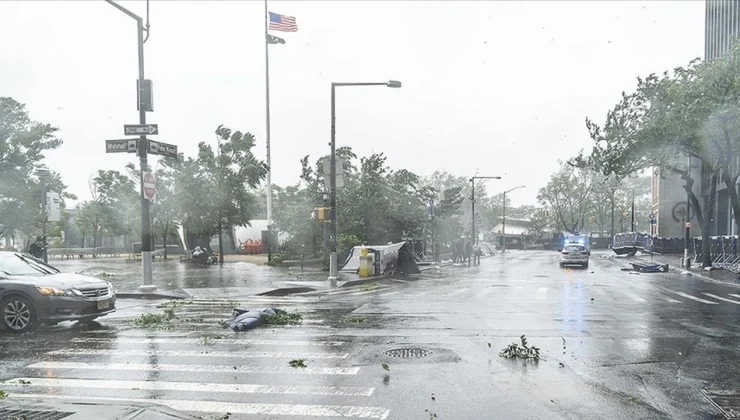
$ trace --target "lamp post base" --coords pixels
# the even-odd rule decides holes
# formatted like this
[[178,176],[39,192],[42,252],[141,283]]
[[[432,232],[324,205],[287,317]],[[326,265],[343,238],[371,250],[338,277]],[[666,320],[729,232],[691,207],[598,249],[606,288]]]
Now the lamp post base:
[[137,291],[140,293],[153,293],[157,291],[157,286],[153,285],[142,285],[138,287]]

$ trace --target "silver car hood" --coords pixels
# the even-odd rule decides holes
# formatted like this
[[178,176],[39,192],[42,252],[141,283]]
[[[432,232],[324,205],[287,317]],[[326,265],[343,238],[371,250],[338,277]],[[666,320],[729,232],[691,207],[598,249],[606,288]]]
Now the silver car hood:
[[107,282],[96,278],[84,275],[72,273],[58,273],[54,274],[33,276],[12,276],[8,278],[17,283],[22,283],[35,286],[45,286],[63,289],[76,288],[82,289],[99,288],[103,288],[108,286]]

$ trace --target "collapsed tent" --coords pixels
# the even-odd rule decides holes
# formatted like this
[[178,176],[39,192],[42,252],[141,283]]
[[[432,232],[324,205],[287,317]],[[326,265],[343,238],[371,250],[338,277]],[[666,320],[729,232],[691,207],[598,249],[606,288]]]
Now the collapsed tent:
[[416,274],[421,272],[418,266],[416,255],[410,242],[401,242],[395,244],[368,246],[355,246],[350,252],[341,270],[344,272],[358,272],[360,267],[360,256],[363,248],[368,250],[368,254],[374,255],[374,275]]
[[222,326],[226,327],[236,332],[249,330],[262,325],[268,316],[272,316],[284,311],[277,308],[266,308],[258,310],[238,309],[234,309],[231,318],[222,322]]

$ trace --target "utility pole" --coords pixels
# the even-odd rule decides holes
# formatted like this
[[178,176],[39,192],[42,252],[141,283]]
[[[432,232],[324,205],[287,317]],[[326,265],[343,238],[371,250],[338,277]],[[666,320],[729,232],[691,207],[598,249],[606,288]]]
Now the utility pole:
[[[139,138],[139,145],[138,150],[140,161],[140,189],[141,211],[141,236],[142,266],[143,284],[138,288],[139,292],[150,293],[157,289],[152,280],[152,241],[150,229],[150,204],[144,193],[144,175],[148,170],[147,154],[149,149],[149,145],[146,135],[142,134]],[[144,70],[144,31],[148,31],[148,24],[146,30],[142,18],[111,0],[105,0],[110,4],[125,14],[134,19],[137,23],[138,76],[137,97],[139,101],[138,105],[139,111],[139,125],[146,126],[146,114],[147,108],[144,104],[144,97],[143,90],[145,85]]]
[[631,215],[631,232],[635,232],[635,190],[633,186],[632,189],[632,194]]
[[[691,265],[689,255],[689,250],[691,238],[690,234],[691,222],[691,206],[690,195],[688,191],[687,192],[685,218],[684,254],[682,264],[685,269],[689,269]],[[690,175],[691,167],[691,155],[687,155],[687,175]]]

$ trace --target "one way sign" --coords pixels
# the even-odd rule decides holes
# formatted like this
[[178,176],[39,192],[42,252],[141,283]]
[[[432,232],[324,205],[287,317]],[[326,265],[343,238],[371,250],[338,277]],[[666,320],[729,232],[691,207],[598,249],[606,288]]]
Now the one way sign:
[[154,135],[158,134],[158,124],[145,124],[143,125],[124,125],[124,131],[125,135]]

